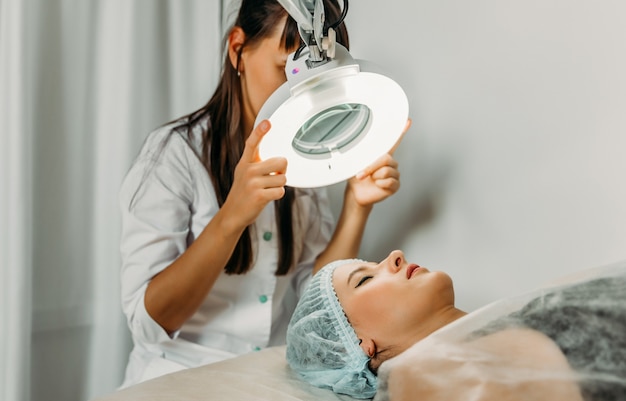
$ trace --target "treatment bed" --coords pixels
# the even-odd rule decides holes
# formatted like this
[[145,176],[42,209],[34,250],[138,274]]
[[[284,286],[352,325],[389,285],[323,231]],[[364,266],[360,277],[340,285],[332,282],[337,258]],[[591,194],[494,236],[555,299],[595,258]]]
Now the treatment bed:
[[348,396],[335,394],[331,391],[314,387],[299,379],[286,363],[284,346],[270,348],[220,362],[169,374],[132,386],[93,400],[94,401],[155,401],[159,400],[186,401],[220,400],[231,401],[316,401],[320,400],[337,401],[350,401],[355,400]]

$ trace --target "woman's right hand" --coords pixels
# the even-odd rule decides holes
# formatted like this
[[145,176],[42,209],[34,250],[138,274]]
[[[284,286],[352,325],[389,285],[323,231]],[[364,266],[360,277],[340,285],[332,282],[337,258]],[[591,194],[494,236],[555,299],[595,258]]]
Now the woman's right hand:
[[258,147],[263,137],[270,129],[272,124],[267,120],[263,120],[252,132],[247,139],[243,153],[240,160],[235,169],[233,185],[222,208],[228,210],[230,218],[239,229],[243,229],[254,222],[265,206],[271,201],[282,198],[285,192],[287,160],[281,157],[276,157],[261,161],[258,152]]

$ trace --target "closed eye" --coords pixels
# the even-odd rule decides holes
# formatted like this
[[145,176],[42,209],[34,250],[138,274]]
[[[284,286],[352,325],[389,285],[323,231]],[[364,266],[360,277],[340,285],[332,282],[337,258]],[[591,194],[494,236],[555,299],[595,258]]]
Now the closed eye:
[[372,276],[363,276],[359,281],[355,287],[356,288],[357,288],[363,284],[368,280],[374,277]]

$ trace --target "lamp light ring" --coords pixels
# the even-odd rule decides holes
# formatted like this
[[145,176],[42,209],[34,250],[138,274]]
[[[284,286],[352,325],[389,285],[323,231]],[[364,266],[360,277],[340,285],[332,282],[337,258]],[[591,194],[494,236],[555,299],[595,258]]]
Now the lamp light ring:
[[[288,83],[283,84],[268,100],[257,117],[257,123],[266,118],[272,123],[272,127],[259,145],[259,154],[262,159],[278,156],[288,158],[288,167],[286,173],[287,185],[295,187],[317,187],[331,185],[349,178],[373,162],[384,153],[390,150],[399,138],[408,118],[408,100],[399,85],[388,77],[375,73],[361,71],[357,74],[343,75],[326,79],[304,91],[291,94]],[[328,110],[332,113],[343,105],[359,105],[355,118],[364,110],[368,110],[366,124],[355,119],[357,125],[352,137],[348,133],[347,141],[334,147],[328,145],[324,151],[306,153],[302,147],[294,146],[294,139],[299,131],[313,118]],[[338,135],[345,140],[346,136]]]

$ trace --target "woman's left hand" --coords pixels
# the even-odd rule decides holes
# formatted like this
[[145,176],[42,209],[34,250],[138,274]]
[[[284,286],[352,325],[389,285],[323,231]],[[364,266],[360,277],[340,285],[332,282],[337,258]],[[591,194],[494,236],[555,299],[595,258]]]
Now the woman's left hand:
[[394,152],[411,125],[411,120],[409,119],[400,138],[389,152],[383,155],[374,162],[348,181],[348,191],[352,193],[354,199],[359,206],[365,207],[370,206],[387,198],[397,192],[400,186],[400,173],[398,169],[398,163],[393,157]]

